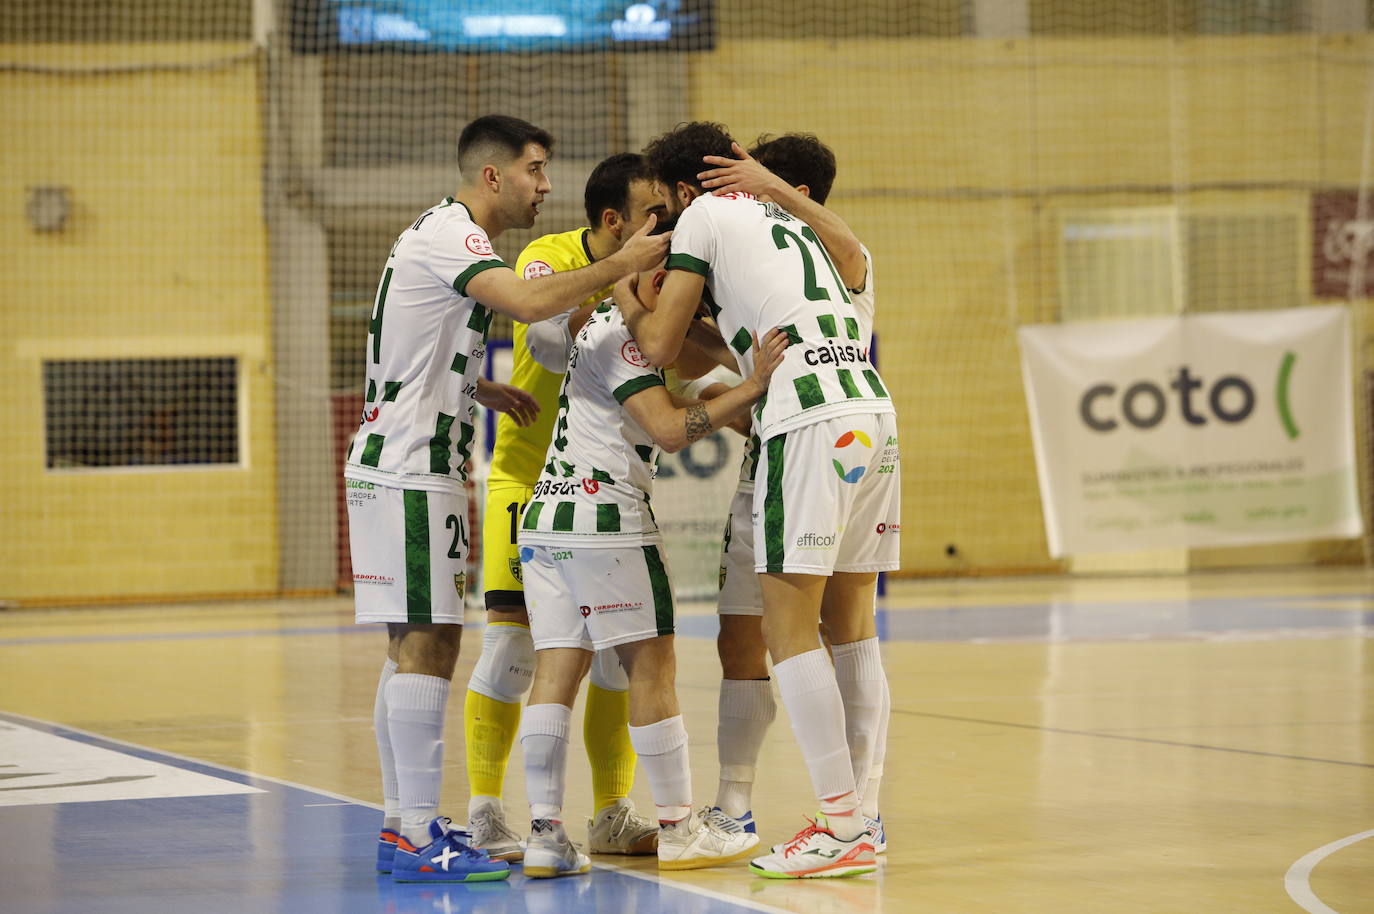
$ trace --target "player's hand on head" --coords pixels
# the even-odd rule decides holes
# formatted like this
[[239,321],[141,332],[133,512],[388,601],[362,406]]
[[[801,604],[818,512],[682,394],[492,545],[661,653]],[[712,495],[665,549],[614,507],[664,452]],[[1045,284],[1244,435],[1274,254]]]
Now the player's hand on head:
[[783,361],[785,350],[789,344],[787,333],[775,328],[767,331],[761,343],[756,334],[752,335],[753,367],[750,380],[758,386],[761,393],[766,391],[773,372]]
[[696,175],[704,187],[717,195],[740,192],[761,196],[769,193],[778,179],[776,175],[752,157],[737,143],[732,143],[735,158],[711,155],[702,157],[705,164],[715,166]]
[[629,273],[638,273],[652,268],[665,259],[668,253],[672,232],[666,232],[656,235],[651,234],[657,224],[657,216],[651,213],[645,223],[622,247],[617,256],[622,257],[622,267]]

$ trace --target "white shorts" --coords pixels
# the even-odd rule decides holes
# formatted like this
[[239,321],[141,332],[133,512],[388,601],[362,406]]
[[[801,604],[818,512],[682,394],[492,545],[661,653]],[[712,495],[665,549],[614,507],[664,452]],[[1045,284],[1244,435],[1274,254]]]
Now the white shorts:
[[464,494],[399,489],[353,479],[345,479],[355,597],[355,620],[360,623],[462,624],[465,586],[465,563],[468,551],[467,500]]
[[752,520],[756,571],[829,575],[835,572],[877,572],[899,568],[900,502],[900,459],[895,414],[847,414],[781,433],[763,442],[757,474]]
[[567,647],[597,650],[674,633],[674,604],[671,584],[662,550],[658,544],[589,548],[576,543],[567,546],[521,545],[520,553],[530,630],[536,650]]
[[752,487],[736,490],[731,502],[729,516],[726,522],[720,559],[720,578],[718,608],[719,614],[762,615],[762,601],[761,590],[755,567],[752,515],[754,497]]

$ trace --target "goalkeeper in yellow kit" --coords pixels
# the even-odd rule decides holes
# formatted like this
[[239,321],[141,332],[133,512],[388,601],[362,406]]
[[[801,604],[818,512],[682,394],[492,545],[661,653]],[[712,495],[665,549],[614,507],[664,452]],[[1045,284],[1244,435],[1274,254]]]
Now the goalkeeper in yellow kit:
[[[557,402],[563,375],[564,333],[576,333],[592,308],[611,294],[610,287],[593,294],[571,315],[534,325],[514,324],[512,384],[532,394],[542,407],[536,422],[523,428],[504,415],[499,418],[483,521],[483,578],[488,619],[481,654],[469,681],[464,710],[471,841],[495,859],[518,860],[524,855],[518,835],[506,826],[501,796],[508,758],[520,724],[520,705],[531,684],[535,660],[525,607],[517,540],[520,517],[542,468],[558,409]],[[606,651],[594,659],[584,717],[584,739],[590,763],[596,812],[588,827],[590,853],[655,854],[658,824],[637,814],[627,796],[633,784],[636,758],[628,737],[628,683],[613,651]],[[665,206],[640,155],[623,152],[601,162],[587,179],[584,200],[589,226],[532,240],[520,255],[515,268],[526,278],[580,268],[614,253],[654,214],[662,224]]]

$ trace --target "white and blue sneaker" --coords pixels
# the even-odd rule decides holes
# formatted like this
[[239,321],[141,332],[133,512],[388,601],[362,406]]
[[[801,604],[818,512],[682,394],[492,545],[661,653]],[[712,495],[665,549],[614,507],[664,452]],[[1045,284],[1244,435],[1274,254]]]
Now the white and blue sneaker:
[[864,817],[865,824],[869,842],[873,845],[875,854],[884,854],[887,848],[885,833],[880,813],[877,818]]
[[441,816],[431,822],[429,828],[430,844],[417,848],[403,835],[398,835],[392,867],[393,881],[400,882],[444,883],[478,882],[506,879],[510,873],[509,863],[493,860],[488,854],[467,844],[469,833],[451,829],[451,820]]
[[756,834],[757,832],[754,818],[752,814],[752,810],[747,810],[742,816],[734,817],[726,814],[720,807],[716,806],[711,808],[710,812],[728,820],[732,820],[740,826],[744,832],[751,834]]
[[532,820],[530,837],[526,840],[523,871],[528,878],[554,878],[563,876],[586,874],[591,870],[590,858],[579,849],[568,837],[562,823],[546,819]]

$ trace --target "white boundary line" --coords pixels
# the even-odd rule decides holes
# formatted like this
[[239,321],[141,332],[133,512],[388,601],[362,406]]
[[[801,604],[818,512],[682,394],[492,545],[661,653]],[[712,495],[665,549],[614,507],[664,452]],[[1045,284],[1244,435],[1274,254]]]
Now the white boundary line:
[[[172,752],[141,745],[80,728],[4,710],[3,715],[21,721],[43,726],[58,728],[106,742],[174,759],[196,765],[204,766],[305,791],[371,809],[383,810],[381,805],[298,783]],[[791,911],[710,889],[672,880],[664,880],[652,874],[643,873],[613,864],[594,863],[595,868],[681,890],[768,914],[796,914]]]
[[1339,914],[1335,910],[1320,900],[1312,890],[1309,881],[1312,870],[1325,858],[1346,847],[1374,836],[1374,830],[1369,830],[1340,839],[1323,846],[1307,854],[1295,862],[1285,874],[1285,887],[1290,897],[1301,907],[1312,914]]

